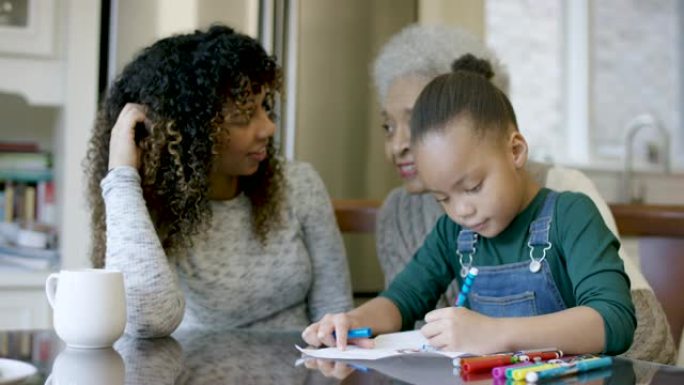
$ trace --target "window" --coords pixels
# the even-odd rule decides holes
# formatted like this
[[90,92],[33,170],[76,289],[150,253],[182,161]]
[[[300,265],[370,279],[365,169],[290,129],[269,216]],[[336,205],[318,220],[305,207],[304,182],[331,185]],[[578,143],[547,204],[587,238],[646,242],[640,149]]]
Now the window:
[[[542,1],[520,0],[489,0],[485,3],[487,42],[507,67],[511,75],[510,97],[518,115],[520,127],[530,143],[532,159],[583,166],[592,163],[606,164],[611,168],[621,167],[625,154],[625,140],[628,123],[641,114],[650,113],[669,133],[672,140],[669,144],[672,154],[681,153],[684,148],[681,105],[683,88],[682,41],[684,5],[676,0],[655,0],[647,2],[635,0],[552,0]],[[655,129],[644,129],[635,139],[635,160],[661,162],[665,143]],[[684,157],[673,159],[674,165],[684,165]]]

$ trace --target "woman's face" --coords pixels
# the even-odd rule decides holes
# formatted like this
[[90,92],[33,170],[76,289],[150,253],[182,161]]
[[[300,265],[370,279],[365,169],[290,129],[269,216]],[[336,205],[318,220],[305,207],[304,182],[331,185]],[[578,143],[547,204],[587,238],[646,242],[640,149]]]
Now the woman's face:
[[385,153],[388,160],[394,164],[406,190],[410,193],[419,193],[424,191],[424,187],[418,176],[414,160],[414,156],[410,148],[410,129],[409,124],[414,104],[420,93],[430,80],[416,75],[411,75],[395,79],[390,86],[382,108],[383,127],[385,131]]
[[267,158],[267,146],[270,139],[274,134],[276,127],[263,105],[265,94],[263,92],[254,99],[255,106],[250,117],[238,116],[234,117],[226,116],[223,125],[226,134],[220,134],[217,159],[215,163],[216,171],[225,176],[241,176],[250,175],[256,172],[260,163]]

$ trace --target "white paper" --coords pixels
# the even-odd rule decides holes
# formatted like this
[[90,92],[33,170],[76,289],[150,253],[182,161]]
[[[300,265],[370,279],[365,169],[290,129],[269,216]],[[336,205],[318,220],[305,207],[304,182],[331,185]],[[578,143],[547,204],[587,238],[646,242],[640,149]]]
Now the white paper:
[[375,360],[383,358],[410,354],[414,354],[428,357],[430,356],[455,358],[467,354],[463,352],[432,351],[427,351],[423,348],[428,345],[427,339],[418,331],[409,331],[405,332],[392,333],[380,335],[374,339],[375,343],[375,347],[370,349],[362,348],[349,344],[345,350],[341,350],[337,347],[333,347],[318,349],[308,349],[302,348],[296,345],[296,348],[305,355],[316,358],[329,359],[368,360]]

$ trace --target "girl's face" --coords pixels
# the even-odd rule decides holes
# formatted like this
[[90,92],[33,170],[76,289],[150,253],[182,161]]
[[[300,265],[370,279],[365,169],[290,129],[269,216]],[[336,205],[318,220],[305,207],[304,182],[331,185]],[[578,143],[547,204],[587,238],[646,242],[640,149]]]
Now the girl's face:
[[470,118],[459,118],[448,124],[444,130],[429,133],[414,148],[416,164],[426,189],[433,194],[453,221],[464,227],[472,230],[485,237],[494,237],[501,233],[534,197],[538,190],[538,185],[525,175],[524,168],[527,158],[527,145],[523,136],[517,130],[511,130],[501,138],[492,133],[478,136],[474,135],[474,127]]
[[215,171],[224,176],[241,176],[250,175],[256,172],[260,162],[267,158],[267,147],[269,140],[274,134],[276,127],[263,105],[265,93],[263,92],[254,99],[255,106],[250,117],[237,116],[237,117],[226,116],[223,125],[224,133],[219,134],[218,154],[215,163]]
[[414,104],[421,91],[428,83],[429,79],[417,76],[407,76],[398,78],[392,82],[382,109],[383,127],[385,131],[385,153],[388,160],[394,164],[408,192],[413,193],[419,193],[424,191],[423,185],[417,174],[413,154],[410,148],[410,129],[409,124]]

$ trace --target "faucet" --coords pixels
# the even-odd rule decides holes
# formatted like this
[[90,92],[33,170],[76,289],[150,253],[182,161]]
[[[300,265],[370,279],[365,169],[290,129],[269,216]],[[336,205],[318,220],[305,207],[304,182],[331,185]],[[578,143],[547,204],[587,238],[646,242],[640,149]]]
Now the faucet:
[[644,196],[644,189],[643,185],[635,195],[633,188],[633,143],[636,136],[639,131],[644,128],[651,127],[656,128],[662,139],[661,145],[663,150],[663,159],[662,157],[663,170],[665,174],[670,174],[670,134],[656,119],[652,114],[641,114],[629,121],[625,129],[626,133],[625,148],[625,164],[623,178],[623,193],[624,201],[628,203],[633,202],[643,202]]

